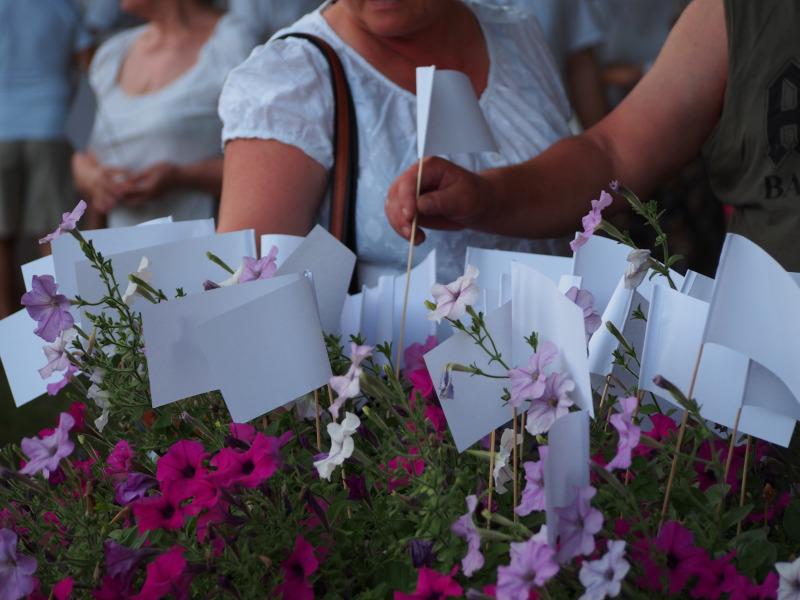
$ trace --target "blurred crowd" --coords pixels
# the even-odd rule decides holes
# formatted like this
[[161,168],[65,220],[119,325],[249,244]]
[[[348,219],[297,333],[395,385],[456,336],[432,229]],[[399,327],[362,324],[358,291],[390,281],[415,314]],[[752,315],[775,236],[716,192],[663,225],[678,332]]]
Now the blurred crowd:
[[[216,107],[227,74],[277,31],[317,8],[321,0],[0,0],[0,319],[17,310],[23,288],[18,265],[50,249],[35,242],[58,224],[62,213],[72,208],[81,196],[89,203],[88,228],[129,225],[169,215],[177,220],[217,216],[223,176],[222,124]],[[533,13],[537,17],[572,109],[571,131],[589,128],[617,105],[649,68],[684,5],[680,0],[483,0]],[[676,234],[677,250],[688,257],[685,266],[712,273],[723,225],[718,203],[707,201],[709,192],[699,163],[656,193],[667,210],[667,231]],[[638,235],[635,222],[623,223]]]

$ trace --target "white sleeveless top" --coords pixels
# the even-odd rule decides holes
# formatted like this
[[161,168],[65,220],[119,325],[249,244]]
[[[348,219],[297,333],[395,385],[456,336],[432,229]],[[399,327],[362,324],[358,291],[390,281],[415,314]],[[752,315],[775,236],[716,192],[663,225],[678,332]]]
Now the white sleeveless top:
[[[374,286],[379,275],[405,273],[409,244],[392,230],[383,209],[389,187],[400,174],[416,162],[416,97],[384,76],[337,36],[320,13],[327,3],[273,37],[290,32],[307,32],[327,40],[337,53],[349,80],[357,117],[359,144],[359,171],[356,222],[360,283]],[[472,171],[519,163],[539,153],[554,142],[570,134],[567,122],[571,111],[537,21],[527,13],[511,8],[499,8],[465,2],[479,19],[491,58],[488,84],[479,101],[500,152],[448,155],[450,160]],[[223,142],[237,138],[273,139],[297,147],[330,171],[333,161],[333,100],[327,64],[321,52],[306,41],[293,38],[273,41],[255,48],[248,59],[230,74],[221,94],[219,110],[223,123]],[[522,240],[472,231],[444,232],[428,230],[426,242],[415,250],[415,263],[421,261],[432,247],[437,249],[438,281],[448,283],[463,273],[466,246],[556,254],[568,254],[568,240]],[[326,202],[321,203],[317,218],[326,225]]]

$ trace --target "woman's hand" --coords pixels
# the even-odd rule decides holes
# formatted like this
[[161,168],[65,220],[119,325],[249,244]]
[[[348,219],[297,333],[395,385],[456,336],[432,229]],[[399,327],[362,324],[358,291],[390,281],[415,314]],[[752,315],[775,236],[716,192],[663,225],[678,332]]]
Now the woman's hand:
[[[410,238],[413,219],[417,215],[418,225],[432,229],[456,231],[469,227],[479,229],[477,225],[483,218],[489,207],[493,193],[490,181],[481,174],[473,173],[441,158],[431,157],[424,160],[423,164],[420,197],[415,196],[419,166],[415,165],[399,176],[389,189],[385,209],[389,222],[396,232],[406,239]],[[424,232],[418,229],[415,234],[415,243],[420,244],[425,238]]]
[[122,200],[130,188],[130,172],[123,169],[111,168],[100,165],[91,153],[76,153],[71,161],[75,187],[86,201],[91,203],[93,208],[102,214],[106,214]]
[[172,163],[166,162],[160,162],[131,174],[128,188],[123,199],[124,204],[131,207],[141,206],[156,200],[176,187],[179,180],[179,167]]

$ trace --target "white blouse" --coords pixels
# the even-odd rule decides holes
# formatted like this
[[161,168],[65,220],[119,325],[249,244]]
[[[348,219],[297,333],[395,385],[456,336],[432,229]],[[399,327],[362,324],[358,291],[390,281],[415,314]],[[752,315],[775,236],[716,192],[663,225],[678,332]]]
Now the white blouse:
[[[179,77],[167,85],[150,93],[129,96],[118,85],[120,67],[125,56],[146,25],[125,31],[109,39],[101,46],[91,64],[89,82],[98,100],[89,146],[101,165],[136,170],[166,161],[181,165],[222,156],[220,149],[221,122],[217,112],[217,106],[223,83],[230,70],[245,59],[255,43],[253,36],[238,18],[226,14],[220,18],[211,36],[200,50],[197,62]],[[137,208],[117,206],[109,213],[109,227],[132,225],[150,219],[171,215],[177,220],[208,218],[214,215],[215,198],[207,193],[191,190],[175,190],[156,201]]]
[[[407,261],[409,244],[392,230],[383,209],[388,190],[399,174],[416,162],[416,97],[384,76],[338,37],[319,13],[327,4],[275,34],[275,38],[290,31],[310,32],[328,41],[338,54],[351,87],[358,125],[359,149],[359,173],[356,215],[356,239],[358,250],[360,283],[373,286],[379,275],[404,273]],[[488,84],[479,101],[500,152],[450,155],[446,158],[473,171],[518,163],[535,155],[570,133],[567,123],[571,111],[537,21],[525,12],[465,2],[479,19],[491,58]],[[328,67],[321,52],[307,42],[293,38],[273,41],[256,48],[245,62],[231,72],[221,94],[219,110],[223,123],[223,142],[237,138],[274,139],[297,147],[330,171],[332,165],[333,103]],[[558,254],[570,252],[566,240],[522,240],[473,231],[445,232],[428,230],[426,242],[415,250],[415,263],[421,261],[432,247],[437,249],[438,281],[446,283],[463,274],[466,246]],[[326,201],[317,213],[319,221],[326,224]]]

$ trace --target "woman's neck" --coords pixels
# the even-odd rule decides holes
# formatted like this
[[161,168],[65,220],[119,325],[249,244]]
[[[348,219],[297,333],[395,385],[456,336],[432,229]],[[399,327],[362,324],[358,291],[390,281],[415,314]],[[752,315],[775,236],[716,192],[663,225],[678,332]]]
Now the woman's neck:
[[382,36],[374,34],[360,23],[340,4],[334,4],[324,9],[322,15],[340,38],[389,79],[401,87],[414,93],[416,85],[416,67],[434,65],[440,69],[449,69],[461,71],[468,75],[478,96],[484,91],[488,80],[489,64],[488,50],[479,22],[470,9],[457,0],[444,0],[449,4],[433,22],[424,28],[402,36]]

